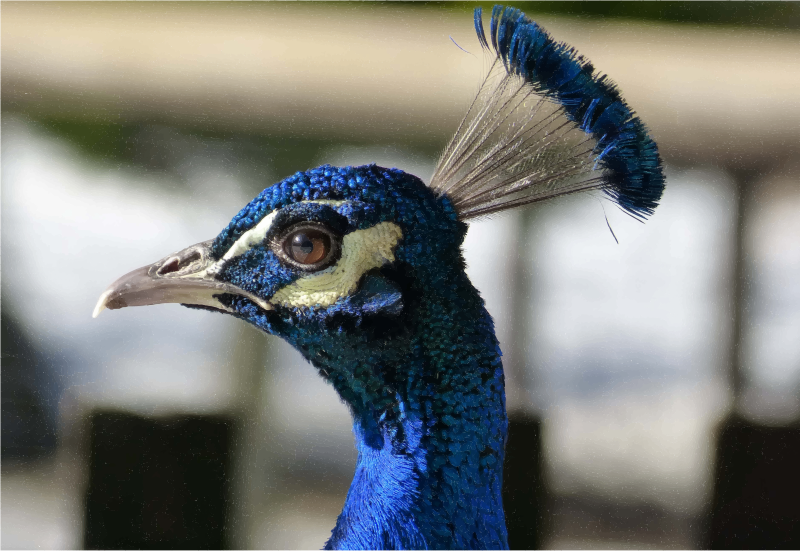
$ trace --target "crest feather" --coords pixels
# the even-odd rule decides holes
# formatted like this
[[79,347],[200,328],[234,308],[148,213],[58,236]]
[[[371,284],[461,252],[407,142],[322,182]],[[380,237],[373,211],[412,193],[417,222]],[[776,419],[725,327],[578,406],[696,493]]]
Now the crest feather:
[[663,192],[665,182],[659,153],[645,126],[622,98],[616,86],[604,75],[596,73],[592,64],[567,44],[554,41],[547,32],[517,9],[494,5],[488,41],[484,30],[481,7],[474,9],[475,28],[482,48],[494,52],[494,59],[477,95],[438,163],[430,184],[437,193],[447,195],[463,220],[575,192],[600,189],[630,215],[642,220],[653,213]]

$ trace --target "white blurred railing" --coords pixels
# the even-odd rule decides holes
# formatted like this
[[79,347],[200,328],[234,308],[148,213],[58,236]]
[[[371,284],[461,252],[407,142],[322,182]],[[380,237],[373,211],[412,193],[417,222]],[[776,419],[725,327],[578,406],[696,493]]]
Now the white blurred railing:
[[[389,134],[398,139],[444,141],[455,126],[479,83],[483,66],[469,11],[377,6],[293,4],[236,4],[228,6],[193,4],[57,4],[5,3],[2,23],[3,105],[56,116],[162,121],[240,131],[325,135],[364,140]],[[543,16],[536,19],[558,39],[570,43],[621,86],[627,98],[651,128],[667,158],[673,162],[739,163],[758,167],[797,154],[800,149],[800,44],[796,33],[680,24],[665,25]],[[451,42],[450,37],[472,54],[466,54]]]

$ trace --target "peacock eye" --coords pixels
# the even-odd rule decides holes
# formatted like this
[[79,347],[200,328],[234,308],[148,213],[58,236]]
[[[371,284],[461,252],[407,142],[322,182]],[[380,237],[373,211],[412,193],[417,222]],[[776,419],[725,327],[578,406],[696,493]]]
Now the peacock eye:
[[291,261],[300,267],[315,270],[321,269],[328,266],[334,259],[338,244],[335,236],[325,228],[313,226],[306,226],[291,230],[283,236],[281,247],[285,256]]

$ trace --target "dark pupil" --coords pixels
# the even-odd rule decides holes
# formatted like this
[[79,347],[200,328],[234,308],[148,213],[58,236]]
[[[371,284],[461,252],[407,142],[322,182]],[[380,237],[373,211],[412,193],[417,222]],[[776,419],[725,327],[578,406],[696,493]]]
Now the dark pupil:
[[305,264],[314,264],[319,262],[326,257],[330,248],[330,244],[328,235],[322,232],[313,230],[303,230],[295,233],[290,237],[289,252],[291,258],[298,262]]
[[295,252],[299,254],[303,254],[308,255],[313,251],[314,245],[312,241],[307,234],[303,233],[298,233],[293,237],[293,241],[292,245]]

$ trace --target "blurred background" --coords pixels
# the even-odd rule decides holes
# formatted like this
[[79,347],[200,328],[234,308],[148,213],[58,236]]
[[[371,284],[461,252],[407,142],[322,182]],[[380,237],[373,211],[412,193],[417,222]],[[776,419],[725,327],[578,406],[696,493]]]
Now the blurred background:
[[[216,234],[257,192],[288,175],[324,163],[393,165],[426,179],[476,91],[486,65],[472,27],[472,4],[24,3],[2,2],[2,548],[320,548],[330,535],[356,464],[349,415],[334,393],[290,347],[231,318],[171,305],[106,313],[92,321],[91,312],[101,291],[119,275]],[[504,353],[511,418],[506,496],[512,547],[566,548],[798,547],[800,539],[800,210],[800,5],[789,3],[551,3],[515,4],[613,78],[650,128],[663,153],[669,182],[660,208],[646,224],[637,223],[597,195],[571,197],[471,224],[465,247],[469,273],[495,318]],[[496,243],[516,242],[520,255],[511,258]]]

